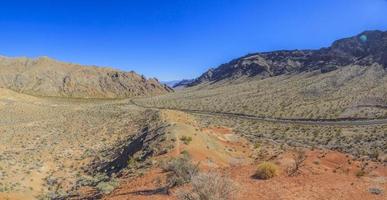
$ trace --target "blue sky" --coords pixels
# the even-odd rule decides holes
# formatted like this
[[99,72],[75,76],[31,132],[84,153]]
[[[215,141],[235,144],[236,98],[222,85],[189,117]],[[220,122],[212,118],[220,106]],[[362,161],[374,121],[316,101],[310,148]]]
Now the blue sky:
[[132,70],[150,77],[156,77],[162,80],[171,80],[196,77],[210,67],[215,67],[234,58],[254,52],[288,49],[318,48],[329,45],[333,40],[354,35],[366,30],[387,30],[387,0],[217,0],[67,0],[25,1],[13,0],[0,2],[0,55],[11,56],[26,56],[30,57],[47,56],[64,61],[90,65],[109,66],[127,71]]

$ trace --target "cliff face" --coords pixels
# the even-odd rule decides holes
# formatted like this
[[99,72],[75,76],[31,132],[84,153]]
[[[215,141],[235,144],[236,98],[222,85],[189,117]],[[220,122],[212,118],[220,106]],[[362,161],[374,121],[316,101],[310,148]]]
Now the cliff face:
[[100,68],[93,66],[84,66],[75,64],[60,62],[46,57],[42,57],[37,59],[0,57],[0,87],[10,89],[22,93],[41,96],[63,97],[86,98],[123,98],[139,96],[157,95],[167,93],[172,91],[172,89],[160,83],[155,79],[147,79],[133,72],[125,72],[107,68]]
[[256,77],[261,79],[285,74],[301,73],[302,72],[319,70],[323,73],[329,72],[348,65],[357,65],[370,66],[375,63],[382,65],[386,70],[387,66],[387,32],[377,31],[366,31],[356,36],[335,41],[330,47],[317,50],[292,50],[268,52],[252,54],[233,60],[230,62],[222,65],[215,69],[210,69],[192,82],[189,86],[194,86],[202,83],[213,82],[230,79],[237,79],[241,77]]

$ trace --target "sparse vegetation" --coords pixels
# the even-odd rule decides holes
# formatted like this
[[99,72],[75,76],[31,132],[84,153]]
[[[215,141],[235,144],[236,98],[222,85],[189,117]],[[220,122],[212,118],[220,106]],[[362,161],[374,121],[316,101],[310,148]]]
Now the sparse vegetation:
[[[0,132],[1,136],[0,145],[0,190],[9,193],[21,193],[32,196],[61,195],[70,193],[73,188],[78,188],[82,186],[95,186],[101,182],[106,182],[101,189],[108,187],[109,180],[91,176],[85,172],[98,171],[99,163],[105,163],[112,159],[113,153],[121,151],[121,145],[130,142],[130,138],[139,133],[144,121],[149,118],[151,113],[145,113],[145,109],[140,109],[132,106],[124,108],[120,106],[113,100],[97,100],[42,98],[25,95],[6,90],[0,88]],[[7,105],[3,104],[4,99],[13,99],[7,101]],[[157,148],[162,148],[167,143],[163,143]],[[24,149],[26,153],[21,153],[20,149]],[[35,184],[42,181],[43,185]],[[154,153],[159,152],[154,147]],[[156,119],[151,123],[157,123]]]
[[[350,165],[357,162],[356,159],[362,158],[362,163],[354,174],[359,178],[370,172],[371,168],[366,168],[369,160],[384,162],[386,158],[387,125],[323,126],[317,123],[313,124],[277,123],[273,121],[268,121],[220,115],[224,113],[232,113],[270,118],[319,120],[323,119],[360,118],[374,119],[387,117],[386,74],[384,66],[379,63],[368,66],[355,65],[341,66],[333,71],[306,71],[302,73],[286,74],[262,79],[249,76],[238,77],[209,84],[205,82],[199,86],[169,94],[132,100],[64,99],[33,97],[0,88],[0,132],[1,136],[0,145],[2,152],[0,156],[0,192],[8,193],[13,192],[26,193],[50,198],[62,196],[73,189],[85,186],[94,187],[103,193],[110,193],[119,183],[114,178],[116,172],[134,173],[146,176],[145,170],[135,171],[139,168],[146,168],[158,164],[148,161],[146,156],[155,156],[165,154],[177,144],[191,145],[193,137],[184,135],[167,137],[156,135],[142,137],[130,149],[136,153],[135,157],[125,150],[138,133],[151,131],[157,127],[143,128],[143,124],[151,124],[159,120],[150,115],[152,109],[143,109],[148,107],[195,110],[210,112],[208,116],[195,115],[200,127],[193,127],[198,132],[211,125],[215,127],[227,126],[251,142],[250,146],[252,150],[251,159],[257,161],[272,161],[291,147],[321,149],[329,149],[354,155],[355,159],[349,159],[345,162]],[[191,161],[187,151],[182,151],[181,156],[161,165],[167,175],[166,185],[167,189],[192,182],[192,190],[186,191],[181,198],[212,200],[232,198],[234,189],[229,179],[214,173],[199,173],[198,166]],[[99,87],[106,86],[92,82],[85,85],[86,90],[71,92],[64,90],[59,95],[69,96],[124,97],[131,96],[134,90],[127,90],[126,84],[117,84],[122,73],[109,70],[112,74],[103,74],[111,84],[125,88],[125,91],[115,90],[109,91]],[[266,180],[278,175],[279,171],[277,165],[270,162],[262,162],[253,177]],[[293,156],[294,164],[285,170],[288,176],[295,176],[301,172],[306,157],[304,151],[296,151]],[[146,80],[142,77],[133,74],[128,77],[137,77],[141,85],[152,84],[153,91],[140,90],[139,94],[164,93],[170,90],[153,80]],[[25,66],[22,62],[9,61],[17,67],[9,68],[9,64],[2,66],[12,71],[3,71],[13,77],[4,79],[3,84],[12,83]],[[56,83],[60,90],[72,87],[67,76],[54,81],[48,76],[42,79],[42,85]],[[46,57],[35,62],[26,64],[36,67],[53,62]],[[37,87],[37,93],[31,90],[25,92],[37,94],[47,94],[44,87]],[[235,153],[237,149],[230,147],[224,147],[228,153]],[[40,181],[45,184],[36,188],[30,184]],[[83,67],[60,63],[58,65],[76,68]],[[340,170],[350,170],[336,168],[331,170],[339,175]],[[323,165],[319,159],[313,161],[314,165]],[[286,65],[300,67],[296,64],[286,61]],[[207,150],[214,148],[211,144],[206,144]],[[275,148],[264,148],[271,143]],[[21,153],[20,149],[27,150],[28,154]],[[254,56],[245,62],[254,61]],[[16,84],[17,88],[23,88],[21,84]],[[55,97],[58,90],[52,90]],[[138,107],[131,102],[145,106]],[[25,77],[31,80],[35,77]],[[111,165],[112,160],[117,162]]]
[[[234,130],[250,140],[253,144],[265,141],[273,142],[281,146],[317,148],[324,148],[351,154],[356,157],[369,156],[374,153],[376,148],[380,154],[386,155],[384,146],[387,139],[387,135],[385,133],[387,130],[387,125],[360,126],[346,127],[318,126],[313,125],[291,124],[284,124],[267,122],[263,122],[245,119],[219,117],[213,116],[209,116],[203,117],[197,114],[197,119],[199,119],[203,127],[219,125],[233,128]],[[381,156],[379,156],[380,161]]]
[[374,118],[387,116],[387,110],[376,106],[382,102],[387,102],[385,91],[387,80],[387,76],[379,76],[386,73],[381,66],[366,67],[353,65],[329,73],[317,74],[313,72],[302,74],[295,74],[268,78],[263,80],[251,78],[202,85],[173,93],[149,98],[140,99],[135,102],[141,105],[177,109],[202,110],[207,111],[240,113],[258,116],[263,116],[271,118],[285,118],[332,119],[348,117],[351,118]]

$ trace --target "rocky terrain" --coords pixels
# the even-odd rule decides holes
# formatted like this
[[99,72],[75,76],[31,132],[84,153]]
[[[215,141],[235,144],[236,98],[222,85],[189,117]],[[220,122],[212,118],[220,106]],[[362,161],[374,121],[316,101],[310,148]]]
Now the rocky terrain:
[[194,86],[208,82],[215,83],[220,81],[237,79],[243,77],[255,77],[260,79],[287,74],[296,74],[304,72],[319,71],[323,74],[346,66],[353,65],[370,66],[374,64],[380,64],[385,70],[387,67],[387,32],[377,31],[366,31],[356,36],[335,41],[330,47],[317,50],[293,50],[279,51],[251,54],[245,56],[234,60],[228,63],[222,65],[217,68],[209,70],[192,82],[187,86]]
[[116,70],[109,68],[99,68],[95,66],[83,66],[75,64],[61,62],[45,57],[41,57],[36,59],[20,58],[14,58],[0,57],[0,87],[10,89],[19,92],[39,96],[63,97],[82,98],[125,98],[129,97],[155,95],[167,93],[173,91],[169,87],[161,84],[155,79],[148,79],[133,72],[125,72]]

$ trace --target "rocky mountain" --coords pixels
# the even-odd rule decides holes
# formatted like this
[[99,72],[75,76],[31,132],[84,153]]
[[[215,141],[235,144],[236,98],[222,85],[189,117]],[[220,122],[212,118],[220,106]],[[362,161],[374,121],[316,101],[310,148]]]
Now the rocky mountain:
[[387,32],[379,31],[366,31],[356,36],[335,41],[330,47],[317,50],[287,50],[250,54],[240,58],[233,60],[214,69],[210,69],[188,85],[193,86],[203,83],[214,82],[237,79],[243,77],[255,77],[261,79],[280,75],[314,71],[319,71],[325,73],[350,65],[358,65],[367,66],[376,63],[381,65],[387,69]]
[[134,72],[126,72],[108,68],[102,68],[94,66],[84,66],[76,64],[60,62],[46,57],[41,57],[36,59],[22,58],[16,58],[0,57],[0,88],[4,88],[13,90],[22,93],[40,96],[63,97],[86,98],[122,98],[138,96],[145,96],[163,94],[173,91],[170,87],[159,83],[157,79],[147,79],[143,76],[139,75]]

